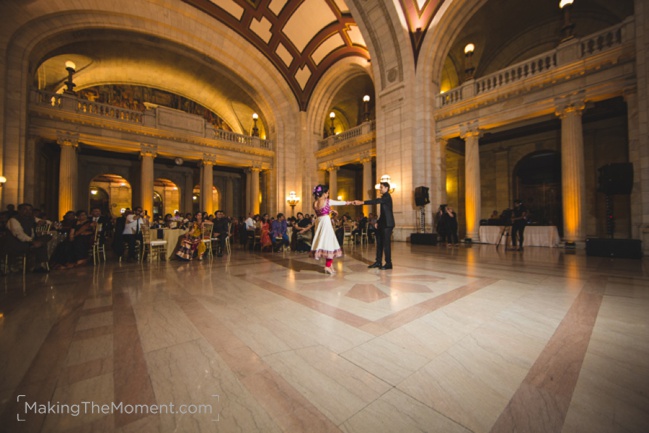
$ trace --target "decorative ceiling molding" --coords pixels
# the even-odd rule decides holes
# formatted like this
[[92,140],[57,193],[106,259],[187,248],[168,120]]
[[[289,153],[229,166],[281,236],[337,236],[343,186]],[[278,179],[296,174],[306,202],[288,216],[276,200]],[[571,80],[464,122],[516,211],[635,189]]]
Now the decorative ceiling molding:
[[426,0],[422,2],[422,0],[399,0],[406,20],[411,41],[416,67],[418,60],[418,55],[420,50],[426,33],[433,19],[445,0]]
[[357,56],[370,60],[369,52],[357,26],[349,11],[342,0],[183,0],[231,28],[248,41],[265,55],[282,75],[291,88],[302,111],[306,110],[316,84],[329,67],[341,59],[350,56]]

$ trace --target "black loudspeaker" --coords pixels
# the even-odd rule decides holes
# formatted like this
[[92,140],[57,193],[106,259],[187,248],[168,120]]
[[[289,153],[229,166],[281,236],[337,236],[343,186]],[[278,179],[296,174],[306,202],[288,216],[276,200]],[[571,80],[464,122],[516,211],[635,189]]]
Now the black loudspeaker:
[[420,186],[415,189],[415,200],[416,206],[425,206],[425,205],[430,203],[429,196],[429,189],[428,187]]
[[598,191],[610,195],[622,195],[631,193],[633,185],[633,167],[632,163],[616,163],[612,164],[608,164],[599,168]]
[[437,245],[437,235],[433,233],[411,233],[411,244],[432,245]]
[[636,239],[624,239],[588,238],[586,241],[586,254],[589,256],[608,257],[617,258],[625,258],[640,259],[642,255],[641,241]]

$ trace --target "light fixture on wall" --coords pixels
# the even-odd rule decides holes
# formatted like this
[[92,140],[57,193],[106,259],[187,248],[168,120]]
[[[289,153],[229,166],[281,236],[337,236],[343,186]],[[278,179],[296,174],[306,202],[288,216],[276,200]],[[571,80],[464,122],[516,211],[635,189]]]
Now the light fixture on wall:
[[370,113],[369,106],[370,96],[366,94],[363,98],[364,121],[364,122],[368,122],[370,119]]
[[2,188],[7,181],[6,177],[2,176],[0,176],[0,188]]
[[295,191],[291,191],[290,190],[289,195],[287,198],[287,202],[291,207],[292,211],[292,215],[293,215],[295,206],[299,203],[300,199],[300,197],[296,195]]
[[334,135],[335,133],[335,127],[334,122],[336,115],[333,111],[329,113],[330,121],[330,125],[331,123],[330,130],[330,135]]
[[465,56],[465,80],[469,80],[474,78],[475,70],[472,59],[475,49],[475,45],[472,43],[470,43],[465,46],[464,50]]
[[94,196],[98,194],[98,189],[95,187],[91,187],[90,190],[90,194]]
[[257,125],[258,115],[257,113],[253,113],[252,118],[253,118],[254,126],[253,124],[252,135],[254,137],[258,137],[259,135],[259,131]]
[[571,16],[570,14],[574,0],[560,0],[559,6],[563,11],[564,18],[564,22],[561,30],[562,32],[562,40],[564,41],[573,38],[573,32],[575,25],[571,20]]
[[65,63],[65,67],[68,73],[68,77],[66,82],[64,83],[67,87],[64,92],[71,93],[75,93],[73,88],[77,85],[73,83],[73,76],[76,71],[76,66],[74,62],[70,61],[66,61]]
[[376,190],[379,190],[381,185],[380,184],[382,182],[386,182],[390,184],[390,187],[389,192],[392,193],[394,192],[397,186],[396,184],[391,181],[391,177],[389,175],[385,174],[380,178],[380,182],[376,184],[375,187]]

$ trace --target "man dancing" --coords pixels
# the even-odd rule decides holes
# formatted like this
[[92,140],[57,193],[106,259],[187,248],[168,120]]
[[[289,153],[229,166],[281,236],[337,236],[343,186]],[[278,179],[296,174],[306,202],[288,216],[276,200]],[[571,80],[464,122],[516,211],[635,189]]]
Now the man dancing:
[[[377,242],[376,247],[376,261],[367,267],[371,268],[378,268],[381,270],[388,270],[393,268],[391,257],[391,237],[395,225],[392,200],[389,190],[391,185],[387,182],[381,182],[380,187],[381,197],[371,200],[360,201],[359,200],[352,202],[356,205],[367,205],[380,204],[380,216],[376,224],[376,238]],[[383,254],[385,257],[385,264],[382,265]]]

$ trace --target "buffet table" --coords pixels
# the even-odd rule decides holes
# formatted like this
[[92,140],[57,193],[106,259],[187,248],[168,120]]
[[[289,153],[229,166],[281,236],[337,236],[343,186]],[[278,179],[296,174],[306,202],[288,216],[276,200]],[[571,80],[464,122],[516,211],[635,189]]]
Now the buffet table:
[[[558,247],[561,240],[556,226],[526,226],[524,233],[523,247],[533,246]],[[500,238],[504,226],[481,226],[479,230],[480,242],[490,244],[497,244]],[[510,236],[507,238],[511,246],[511,226],[510,229]]]

